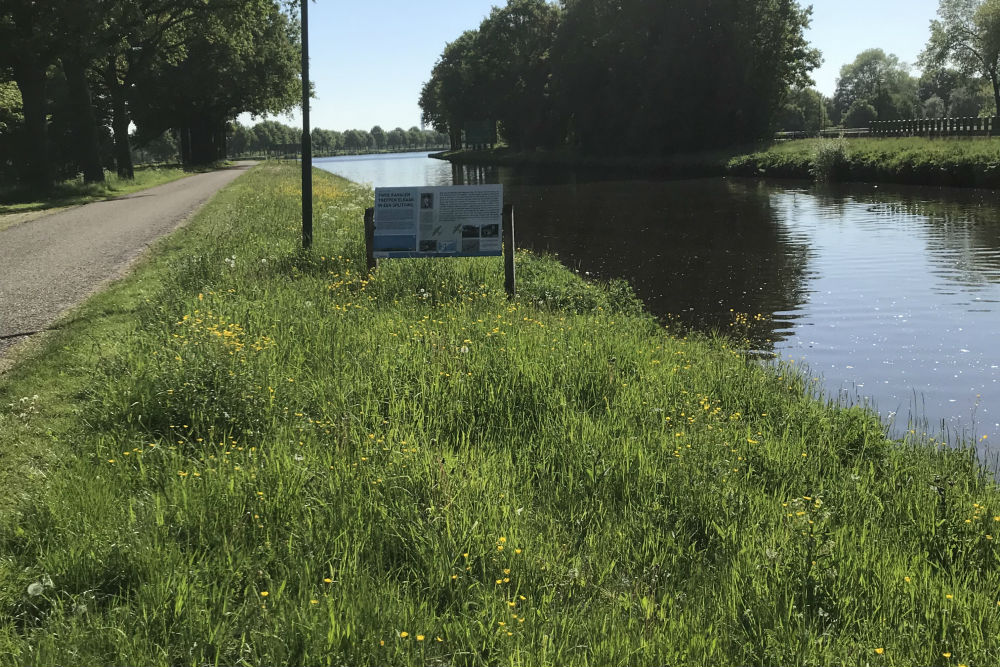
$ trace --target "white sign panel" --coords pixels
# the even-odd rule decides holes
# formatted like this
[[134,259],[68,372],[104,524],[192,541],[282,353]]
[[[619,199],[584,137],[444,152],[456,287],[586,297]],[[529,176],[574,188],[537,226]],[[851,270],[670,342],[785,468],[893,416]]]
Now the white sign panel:
[[474,186],[376,188],[374,214],[374,254],[375,258],[498,256],[502,254],[502,224],[503,194],[502,185]]

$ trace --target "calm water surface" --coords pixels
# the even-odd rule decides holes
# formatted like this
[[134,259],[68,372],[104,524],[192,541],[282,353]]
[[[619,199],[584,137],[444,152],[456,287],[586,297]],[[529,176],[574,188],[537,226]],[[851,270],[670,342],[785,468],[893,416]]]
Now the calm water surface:
[[504,183],[506,201],[514,205],[517,247],[557,253],[565,264],[602,279],[626,278],[653,313],[704,330],[729,330],[734,313],[762,314],[762,321],[751,321],[751,336],[761,350],[806,364],[828,395],[873,405],[900,432],[912,425],[936,437],[973,439],[986,459],[993,460],[1000,451],[1000,199],[995,192],[857,185],[821,188],[806,184],[720,179],[672,181],[595,172],[455,166],[417,154],[357,157],[316,161],[318,166],[353,180],[380,186]]

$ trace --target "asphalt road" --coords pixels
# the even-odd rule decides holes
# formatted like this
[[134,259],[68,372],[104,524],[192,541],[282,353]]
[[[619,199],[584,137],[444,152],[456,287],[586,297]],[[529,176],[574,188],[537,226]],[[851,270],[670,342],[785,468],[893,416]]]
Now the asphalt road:
[[61,315],[81,302],[110,281],[125,274],[130,266],[151,243],[182,225],[217,192],[247,170],[254,163],[244,162],[226,169],[192,176],[117,199],[85,205],[44,216],[0,231],[0,360],[16,342],[49,328]]

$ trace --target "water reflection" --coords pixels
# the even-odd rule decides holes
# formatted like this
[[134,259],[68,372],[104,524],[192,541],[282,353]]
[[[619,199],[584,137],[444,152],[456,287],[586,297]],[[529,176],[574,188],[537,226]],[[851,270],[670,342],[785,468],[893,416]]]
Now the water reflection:
[[820,377],[827,394],[870,403],[896,424],[896,435],[915,421],[918,428],[936,434],[945,431],[974,438],[984,453],[989,442],[1000,442],[1000,356],[992,339],[1000,324],[1000,211],[992,192],[865,185],[842,185],[818,188],[808,184],[716,179],[669,181],[599,171],[458,166],[413,155],[389,159],[345,160],[324,166],[349,178],[379,185],[428,185],[504,183],[506,200],[515,206],[517,246],[556,253],[567,265],[602,279],[626,278],[654,314],[679,316],[686,325],[703,329],[727,329],[734,311],[768,316],[754,333],[759,349],[804,362]]

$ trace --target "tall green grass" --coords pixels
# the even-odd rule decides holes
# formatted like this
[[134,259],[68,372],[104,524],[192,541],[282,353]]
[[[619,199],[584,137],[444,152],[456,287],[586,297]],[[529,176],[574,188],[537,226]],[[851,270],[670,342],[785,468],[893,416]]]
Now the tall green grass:
[[0,461],[16,463],[0,520],[0,665],[111,664],[174,665],[913,665],[988,665],[1000,661],[1000,492],[970,453],[919,441],[888,442],[877,418],[858,408],[832,407],[810,397],[813,381],[790,366],[763,366],[726,341],[670,333],[645,314],[625,285],[586,283],[551,259],[519,253],[520,297],[508,303],[497,259],[399,260],[365,271],[361,221],[372,192],[318,173],[316,247],[310,254],[298,250],[298,177],[294,168],[269,165],[240,178],[129,280],[84,308],[38,359],[25,362],[0,383]]
[[1000,186],[1000,138],[954,139],[932,139],[914,137],[906,138],[844,139],[837,140],[821,139],[800,140],[777,143],[764,150],[731,158],[726,168],[729,174],[747,176],[770,176],[782,178],[814,178],[818,180],[868,181],[923,185],[996,188]]

